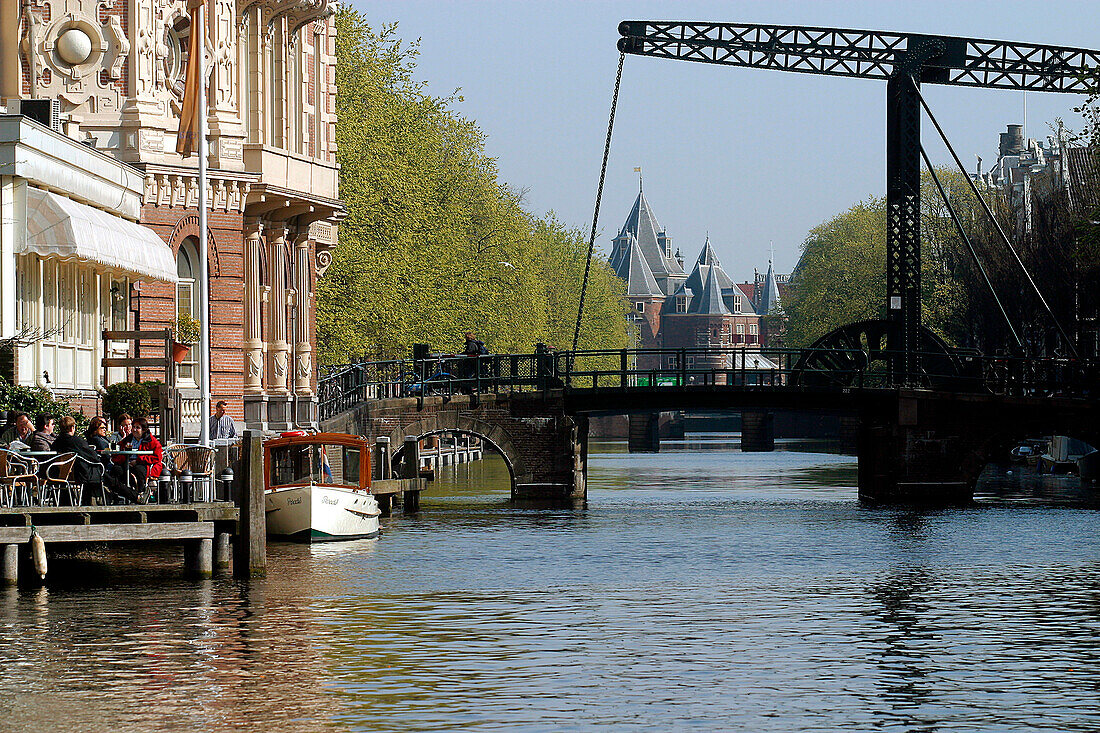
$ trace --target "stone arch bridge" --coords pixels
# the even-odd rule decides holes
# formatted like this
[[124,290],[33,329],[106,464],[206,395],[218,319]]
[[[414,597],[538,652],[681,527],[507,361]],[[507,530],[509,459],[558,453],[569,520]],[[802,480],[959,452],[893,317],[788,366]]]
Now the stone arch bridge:
[[1015,442],[1039,435],[1066,434],[1100,446],[1100,392],[1090,388],[1096,370],[1058,360],[1014,365],[995,359],[942,379],[925,378],[910,386],[897,386],[877,378],[877,371],[848,371],[842,380],[834,367],[806,372],[803,359],[764,354],[768,367],[744,359],[720,364],[713,355],[688,361],[684,349],[643,362],[641,353],[601,352],[601,368],[578,369],[578,354],[477,357],[488,366],[471,371],[469,363],[408,367],[413,377],[384,375],[358,364],[340,374],[343,385],[329,392],[324,429],[359,434],[372,441],[385,436],[396,450],[408,436],[420,438],[443,432],[475,434],[503,456],[512,476],[512,498],[585,501],[589,416],[700,410],[764,414],[781,410],[848,414],[858,421],[859,496],[865,501],[889,503],[959,502],[970,500],[980,471],[991,460],[1005,455]]
[[381,437],[388,438],[395,451],[399,451],[406,437],[413,436],[421,439],[438,433],[457,432],[477,436],[502,456],[511,475],[513,498],[540,499],[585,498],[588,422],[586,417],[567,414],[562,390],[534,392],[509,392],[415,398],[400,398],[366,401],[324,423],[325,430],[358,434],[372,442]]

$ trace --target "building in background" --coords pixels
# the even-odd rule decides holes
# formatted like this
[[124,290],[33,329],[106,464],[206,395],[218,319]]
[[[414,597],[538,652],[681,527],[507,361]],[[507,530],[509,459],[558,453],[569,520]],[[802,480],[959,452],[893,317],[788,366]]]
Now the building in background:
[[[207,243],[198,242],[197,160],[175,154],[191,26],[185,0],[37,0],[28,4],[5,0],[0,5],[0,101],[6,113],[0,146],[10,166],[2,171],[0,246],[0,326],[7,337],[25,326],[41,329],[47,338],[18,349],[6,375],[23,384],[44,384],[86,406],[104,385],[98,359],[107,354],[157,355],[162,343],[101,342],[103,328],[158,329],[173,326],[181,312],[197,316],[202,299],[210,299],[211,400],[226,399],[230,414],[254,428],[284,429],[316,421],[314,292],[342,215],[335,158],[335,31],[330,0],[208,0],[209,229]],[[194,356],[179,367],[185,418],[197,433],[199,396],[198,369]],[[37,222],[55,220],[75,233],[67,243],[36,229]],[[209,281],[198,282],[199,253],[204,246],[209,259]],[[161,378],[161,373],[118,372],[106,380]],[[33,113],[44,126],[17,117]]]
[[685,261],[679,250],[673,251],[672,240],[658,222],[643,192],[640,192],[622,228],[613,241],[610,263],[613,269],[624,281],[640,348],[684,348],[737,347],[758,349],[761,343],[761,319],[752,296],[732,280],[722,267],[708,237],[690,272],[685,271]]

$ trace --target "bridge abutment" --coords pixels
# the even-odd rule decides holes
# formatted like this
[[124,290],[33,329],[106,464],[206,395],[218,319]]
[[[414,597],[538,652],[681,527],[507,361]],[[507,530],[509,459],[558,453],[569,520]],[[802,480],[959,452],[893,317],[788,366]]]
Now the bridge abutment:
[[465,433],[477,436],[503,457],[512,478],[511,495],[513,499],[571,503],[584,502],[586,498],[588,416],[567,414],[561,389],[542,392],[490,393],[444,397],[403,398],[368,401],[324,424],[326,430],[359,434],[374,442],[381,438],[389,438],[388,446],[405,446],[406,437],[420,439],[443,433]]
[[628,452],[633,453],[642,453],[647,452],[654,453],[660,451],[660,412],[648,412],[646,413],[632,413],[628,415],[629,430],[628,435]]
[[742,414],[741,447],[742,452],[764,452],[773,451],[775,446],[774,435],[774,413],[768,411],[754,410],[744,410]]

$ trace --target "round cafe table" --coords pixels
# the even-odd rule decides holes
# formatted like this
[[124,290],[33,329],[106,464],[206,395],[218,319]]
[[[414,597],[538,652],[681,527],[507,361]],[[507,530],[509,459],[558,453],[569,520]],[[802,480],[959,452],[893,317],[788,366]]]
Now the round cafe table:
[[[101,454],[109,457],[120,456],[132,457],[143,456],[150,456],[155,455],[155,451],[125,450],[104,450]],[[127,487],[132,489],[131,482],[131,474],[127,469],[126,473]]]

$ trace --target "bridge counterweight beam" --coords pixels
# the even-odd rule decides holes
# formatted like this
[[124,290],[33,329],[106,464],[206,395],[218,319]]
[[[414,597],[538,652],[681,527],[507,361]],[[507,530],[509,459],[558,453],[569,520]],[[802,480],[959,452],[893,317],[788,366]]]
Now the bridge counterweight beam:
[[887,270],[887,317],[901,324],[902,343],[890,345],[898,353],[892,361],[894,383],[900,385],[914,382],[921,369],[919,348],[921,323],[920,192],[920,103],[917,91],[918,76],[911,81],[905,71],[891,76],[887,82],[887,196],[886,264]]

